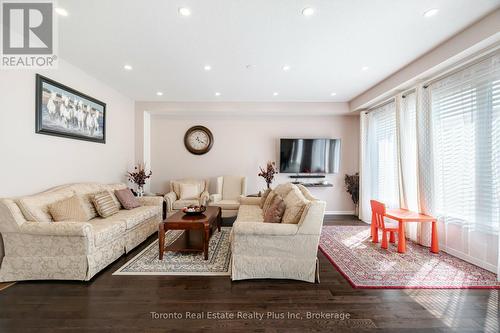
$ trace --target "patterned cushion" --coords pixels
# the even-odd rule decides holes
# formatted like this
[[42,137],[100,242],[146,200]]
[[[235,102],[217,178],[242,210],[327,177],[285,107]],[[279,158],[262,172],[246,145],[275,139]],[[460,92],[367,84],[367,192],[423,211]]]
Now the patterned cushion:
[[180,195],[179,199],[183,200],[188,199],[195,199],[199,197],[200,192],[199,185],[197,184],[181,183],[180,186]]
[[266,202],[267,197],[271,191],[271,189],[267,189],[262,195],[261,197],[260,208],[263,208],[264,206],[265,200]]
[[86,222],[91,218],[84,208],[83,202],[79,196],[75,195],[73,196],[53,203],[48,206],[50,214],[55,222],[64,221],[71,221]]
[[100,216],[105,218],[110,216],[118,212],[119,208],[115,202],[109,191],[103,191],[94,195],[92,200],[96,209]]
[[136,208],[141,206],[138,200],[133,194],[129,188],[124,189],[116,190],[115,191],[115,195],[123,207],[128,210]]
[[294,186],[294,188],[290,191],[284,199],[286,207],[285,212],[282,219],[282,223],[298,224],[301,218],[303,212],[306,206],[309,202],[298,188],[298,187]]
[[265,213],[264,216],[264,222],[275,223],[281,223],[283,215],[285,211],[286,207],[285,203],[282,197],[278,195],[276,195],[272,203]]
[[264,216],[267,210],[271,205],[274,199],[274,198],[277,194],[273,191],[272,190],[266,198],[264,205],[262,209]]

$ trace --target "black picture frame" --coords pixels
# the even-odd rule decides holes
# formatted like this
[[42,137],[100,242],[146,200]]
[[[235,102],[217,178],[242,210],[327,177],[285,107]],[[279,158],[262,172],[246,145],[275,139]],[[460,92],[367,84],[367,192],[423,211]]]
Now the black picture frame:
[[[35,125],[35,133],[42,134],[106,144],[106,105],[105,103],[83,93],[39,74],[36,74],[36,85],[35,108],[36,112]],[[52,119],[48,110],[48,105],[44,106],[44,101],[50,93],[56,94],[51,105],[55,105],[54,101],[58,104],[64,104],[66,98],[68,105],[72,105],[72,110],[78,109],[75,113],[79,111],[79,108],[86,109],[82,113],[88,112],[83,123],[86,123],[89,114],[92,114],[94,121],[88,128],[90,129],[83,130],[85,124],[82,127],[80,121],[73,116],[69,125],[66,122],[68,117],[64,117],[65,121],[59,121]],[[62,113],[59,105],[59,111],[53,111],[52,116],[56,118],[57,112]],[[93,128],[96,127],[98,135],[94,135]],[[49,93],[48,86],[52,86],[53,91]],[[102,122],[99,118],[102,111]],[[77,97],[80,104],[76,103]],[[56,105],[54,107],[50,109],[57,109]],[[91,118],[88,123],[92,123]],[[61,94],[64,93],[71,97]]]

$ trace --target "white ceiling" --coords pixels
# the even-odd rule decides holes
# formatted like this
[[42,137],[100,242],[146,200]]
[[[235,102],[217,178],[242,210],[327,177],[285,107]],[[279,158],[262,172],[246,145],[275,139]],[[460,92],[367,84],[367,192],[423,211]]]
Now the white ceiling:
[[[59,0],[58,4],[69,12],[69,16],[59,18],[59,52],[63,58],[85,70],[135,100],[152,101],[348,101],[491,11],[500,4],[499,0],[285,0],[146,0]],[[177,14],[180,7],[190,7],[192,15],[186,18]],[[300,11],[305,7],[314,7],[315,15],[305,18]],[[438,8],[440,13],[430,18],[423,17],[423,13],[431,8]],[[132,71],[122,70],[125,63],[134,66]],[[209,63],[213,69],[207,72],[202,68]],[[284,64],[292,68],[286,72],[282,70]],[[156,95],[157,90],[165,93],[160,97]],[[370,66],[367,71],[360,70],[364,66]],[[255,66],[251,69],[245,68],[249,64]]]

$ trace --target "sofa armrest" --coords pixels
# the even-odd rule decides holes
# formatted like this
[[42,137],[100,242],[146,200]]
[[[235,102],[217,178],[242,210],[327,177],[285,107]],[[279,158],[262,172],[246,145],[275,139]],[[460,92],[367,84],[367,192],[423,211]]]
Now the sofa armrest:
[[216,202],[221,201],[222,199],[222,195],[220,194],[211,194],[209,198],[209,202],[213,203]]
[[175,194],[176,193],[172,191],[168,193],[164,196],[167,206],[167,211],[170,212],[173,210],[173,204],[176,200],[177,202],[177,195]]
[[162,196],[145,196],[143,197],[139,197],[137,198],[141,205],[146,206],[158,206],[162,207],[164,199]]
[[297,234],[298,226],[294,224],[268,223],[262,222],[238,222],[233,224],[233,228],[232,232],[236,235],[257,235],[280,236],[291,236]]
[[239,200],[241,205],[260,205],[261,201],[261,197],[252,197],[240,196]]
[[69,236],[86,237],[90,238],[92,234],[92,225],[88,223],[84,222],[27,222],[22,224],[19,228],[19,233],[25,234],[45,236]]
[[207,205],[208,201],[209,201],[210,195],[208,191],[205,191],[200,194],[200,204],[203,205]]

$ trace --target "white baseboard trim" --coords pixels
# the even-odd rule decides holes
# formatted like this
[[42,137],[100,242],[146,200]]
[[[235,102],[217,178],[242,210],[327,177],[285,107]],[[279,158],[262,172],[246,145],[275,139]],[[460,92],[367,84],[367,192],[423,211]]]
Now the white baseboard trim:
[[324,215],[354,215],[355,213],[355,211],[325,211]]
[[479,259],[470,256],[460,251],[447,247],[442,244],[439,244],[440,250],[441,250],[451,255],[468,262],[480,267],[493,273],[497,273],[497,268],[496,266]]

